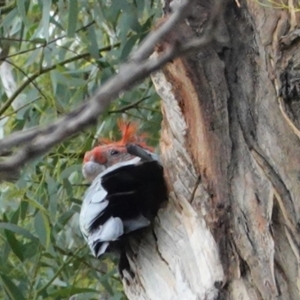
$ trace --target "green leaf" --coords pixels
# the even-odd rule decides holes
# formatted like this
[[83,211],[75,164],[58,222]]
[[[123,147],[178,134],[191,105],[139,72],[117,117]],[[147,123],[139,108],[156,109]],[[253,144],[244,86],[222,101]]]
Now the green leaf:
[[137,35],[133,35],[133,36],[129,38],[122,50],[120,59],[123,60],[125,60],[129,55],[132,50],[132,49],[136,43],[137,39],[138,41],[139,36]]
[[[49,38],[49,29],[51,9],[52,0],[46,0],[48,1],[43,1],[42,22],[43,33],[45,40],[48,40]],[[70,1],[72,2],[74,0]]]
[[49,46],[45,48],[44,47],[43,55],[44,55],[43,59],[43,63],[45,67],[50,67],[52,65],[53,61],[53,56],[57,55],[56,54],[57,49],[50,46]]
[[55,234],[57,234],[66,228],[67,227],[65,227],[68,222],[73,216],[76,212],[73,208],[69,210],[68,210],[61,215],[58,220],[56,224],[55,225],[54,230]]
[[107,290],[112,296],[114,292],[109,282],[109,280],[108,280],[111,274],[108,273],[106,274],[105,275],[101,277],[101,280],[100,278],[101,283],[106,290]]
[[39,58],[42,52],[42,49],[36,49],[32,51],[31,51],[29,56],[28,57],[28,58],[24,64],[25,67],[27,67],[33,64],[37,59],[38,58]]
[[57,80],[57,73],[59,73],[55,70],[54,70],[50,73],[51,79],[52,89],[54,94],[57,94],[57,87],[59,80]]
[[46,216],[40,211],[35,215],[34,223],[35,229],[35,230],[37,234],[42,245],[43,245],[47,250],[50,242],[50,235],[51,231],[49,222]]
[[94,59],[98,59],[100,58],[99,51],[99,47],[97,42],[97,38],[95,32],[94,27],[89,27],[88,30],[89,45],[88,46],[89,51],[92,57],[96,58]]
[[30,41],[37,44],[39,44],[46,45],[47,41],[43,38],[35,38]]
[[70,175],[74,172],[81,172],[81,170],[82,166],[78,164],[75,164],[73,165],[69,167],[68,167],[62,171],[60,177],[63,179],[68,179]]
[[68,37],[74,37],[76,30],[77,21],[78,17],[78,1],[76,0],[71,0],[69,3],[70,7],[69,5],[68,25],[68,29],[67,33]]
[[33,241],[23,244],[21,247],[22,254],[24,259],[28,259],[32,257],[37,254],[37,253],[39,249],[39,244],[37,240],[35,241]]
[[21,201],[20,208],[20,216],[21,220],[24,220],[26,218],[28,207],[29,206],[28,202],[25,201]]
[[29,26],[29,22],[27,17],[26,14],[26,7],[25,5],[27,1],[21,0],[17,0],[17,5],[18,11],[21,17],[23,22],[26,25],[24,26]]
[[[59,30],[64,31],[64,27],[62,25],[59,21],[55,20],[55,16],[53,17],[54,16],[50,16],[50,23],[56,26],[57,28],[55,29],[61,29]],[[56,1],[58,0],[54,0]]]
[[21,235],[33,241],[36,240],[36,237],[30,233],[30,232],[23,228],[11,223],[0,222],[0,228],[9,230],[13,232]]
[[5,234],[9,245],[14,254],[22,261],[24,260],[22,248],[22,244],[17,240],[12,232],[8,230],[5,230]]
[[80,208],[82,204],[82,199],[70,198],[70,201],[78,205],[75,205],[71,208],[74,209],[76,212],[80,212]]
[[141,1],[137,0],[137,1],[135,0],[134,3],[137,8],[137,11],[141,14],[142,14],[145,7],[145,1]]
[[50,175],[46,177],[47,189],[48,194],[49,198],[49,206],[48,210],[50,214],[50,218],[55,218],[57,211],[57,200],[58,184]]
[[16,224],[17,224],[19,219],[20,213],[20,205],[16,211],[15,211],[10,219],[10,222]]
[[111,299],[112,300],[119,300],[124,299],[124,294],[120,293],[115,293]]
[[57,291],[48,295],[48,296],[52,298],[52,299],[58,297],[69,297],[77,294],[90,293],[94,293],[99,294],[99,291],[98,291],[94,289],[85,288],[73,287],[64,287],[66,288],[61,288]]
[[36,208],[40,210],[45,214],[47,215],[48,213],[45,207],[36,201],[29,197],[33,195],[30,195],[28,192],[28,198],[27,198],[23,200],[27,202],[31,205]]
[[7,295],[10,300],[25,300],[25,298],[21,291],[20,290],[12,280],[7,276],[1,273],[0,272],[0,277],[1,277],[4,289]]
[[20,14],[19,11],[18,7],[16,7],[16,8],[10,11],[6,16],[2,15],[1,16],[1,24],[3,27],[4,31],[9,31],[10,29],[10,27],[12,27],[16,21],[17,16]]
[[69,197],[71,198],[73,195],[73,188],[69,180],[67,179],[63,179],[63,185],[68,196]]
[[61,230],[62,229],[64,228],[64,227],[74,214],[76,211],[72,209],[68,210],[62,214],[58,220],[57,224]]
[[116,0],[112,0],[112,5],[115,10],[122,10],[124,12],[129,12],[129,10],[131,7],[131,5],[127,2],[129,1],[122,1]]

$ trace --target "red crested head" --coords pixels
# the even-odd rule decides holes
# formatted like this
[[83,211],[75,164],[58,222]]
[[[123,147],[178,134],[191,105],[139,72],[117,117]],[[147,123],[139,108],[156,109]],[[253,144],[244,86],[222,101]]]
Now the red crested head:
[[[111,166],[119,162],[129,160],[133,158],[133,156],[127,152],[126,145],[130,143],[136,144],[149,151],[153,152],[153,148],[149,147],[145,142],[146,134],[137,134],[138,129],[138,125],[135,123],[126,122],[122,121],[118,121],[118,125],[122,135],[121,139],[118,141],[114,141],[107,139],[100,139],[101,145],[95,147],[90,151],[86,152],[84,158],[83,162],[85,167],[85,163],[92,162],[98,164],[106,168]],[[85,174],[88,172],[83,172],[85,176],[87,178]]]

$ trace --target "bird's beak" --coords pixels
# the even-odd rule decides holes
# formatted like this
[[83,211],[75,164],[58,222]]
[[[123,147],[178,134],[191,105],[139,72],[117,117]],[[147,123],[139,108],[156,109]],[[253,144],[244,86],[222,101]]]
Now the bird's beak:
[[84,162],[82,169],[82,173],[85,178],[86,179],[90,182],[92,182],[99,174],[105,170],[105,166],[97,163],[93,161],[89,161],[85,163]]

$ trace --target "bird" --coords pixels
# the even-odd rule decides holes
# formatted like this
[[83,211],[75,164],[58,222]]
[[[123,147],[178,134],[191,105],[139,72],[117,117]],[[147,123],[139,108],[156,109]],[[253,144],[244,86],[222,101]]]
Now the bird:
[[118,125],[122,135],[120,141],[114,141],[106,139],[101,139],[101,144],[86,152],[83,160],[82,173],[86,180],[91,183],[84,196],[79,218],[80,229],[94,256],[100,258],[105,252],[120,252],[120,257],[119,271],[122,275],[122,269],[128,268],[124,246],[130,235],[134,232],[150,225],[162,203],[167,200],[167,189],[163,173],[163,167],[158,156],[145,141],[147,135],[138,133],[138,123],[119,121]]

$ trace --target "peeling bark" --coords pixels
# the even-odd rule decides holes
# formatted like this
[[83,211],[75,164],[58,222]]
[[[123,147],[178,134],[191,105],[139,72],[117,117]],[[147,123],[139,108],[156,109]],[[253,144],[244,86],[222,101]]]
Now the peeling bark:
[[[171,62],[159,72],[153,75],[153,81],[162,100],[163,124],[161,141],[162,157],[170,193],[169,203],[159,211],[153,228],[140,240],[133,240],[131,244],[132,250],[128,255],[135,276],[133,280],[124,279],[124,286],[128,299],[300,299],[300,284],[299,267],[300,253],[299,220],[300,208],[300,121],[299,112],[300,74],[299,70],[300,58],[299,44],[300,34],[298,27],[300,14],[294,12],[291,1],[286,1],[290,9],[275,9],[261,6],[255,0],[242,1],[240,9],[234,1],[229,2],[225,13],[220,19],[215,43],[198,52]],[[187,38],[200,34],[214,1],[195,0],[193,12],[158,49],[156,55],[174,40],[183,42]]]

